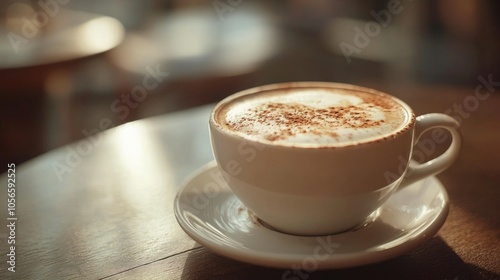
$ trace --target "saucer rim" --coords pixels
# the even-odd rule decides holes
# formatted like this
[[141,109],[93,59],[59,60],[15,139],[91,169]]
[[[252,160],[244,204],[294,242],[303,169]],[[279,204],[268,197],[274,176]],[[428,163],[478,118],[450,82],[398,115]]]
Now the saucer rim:
[[[439,189],[438,193],[442,195],[442,204],[440,212],[425,220],[426,222],[420,224],[421,228],[405,236],[403,242],[386,249],[374,251],[363,251],[339,254],[328,254],[328,260],[317,261],[317,270],[348,268],[382,262],[396,257],[413,250],[432,238],[437,234],[445,222],[449,213],[449,197],[447,191],[439,180],[434,176],[429,176],[426,180],[434,180],[434,187]],[[211,170],[218,167],[216,161],[211,161],[202,166],[190,174],[181,184],[174,201],[174,212],[176,220],[185,233],[198,243],[215,253],[229,258],[235,260],[255,265],[274,268],[289,269],[294,265],[299,265],[308,256],[300,255],[284,255],[280,253],[272,253],[266,252],[264,257],[260,250],[243,250],[233,247],[222,247],[217,243],[193,230],[185,223],[181,213],[179,199],[183,192],[190,184],[194,179]],[[390,241],[394,241],[403,238],[401,236]],[[311,237],[309,236],[295,236],[298,238]],[[279,233],[289,236],[294,236],[284,233]],[[266,230],[273,231],[267,227]]]

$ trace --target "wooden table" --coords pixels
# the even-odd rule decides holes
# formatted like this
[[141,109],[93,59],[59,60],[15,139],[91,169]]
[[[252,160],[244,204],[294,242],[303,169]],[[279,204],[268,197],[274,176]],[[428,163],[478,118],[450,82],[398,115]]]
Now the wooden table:
[[[284,270],[254,266],[219,256],[202,247],[186,235],[176,222],[173,212],[174,197],[182,181],[192,172],[212,159],[207,126],[208,115],[212,105],[134,122],[110,129],[99,135],[50,152],[23,164],[15,166],[15,214],[15,256],[15,273],[7,271],[8,237],[11,231],[6,231],[7,219],[7,174],[1,175],[2,189],[0,193],[2,225],[0,240],[0,279],[269,279],[282,279]],[[462,106],[461,121],[465,137],[461,158],[449,169],[438,177],[448,190],[451,203],[450,214],[439,234],[422,246],[404,255],[388,261],[363,267],[313,272],[308,279],[498,279],[500,272],[500,123],[500,87],[492,88],[495,93],[474,96],[474,88],[428,87],[417,86],[407,87],[381,85],[377,88],[393,93],[409,103],[418,114],[451,110],[454,116],[454,106]],[[113,126],[103,118],[99,130]]]

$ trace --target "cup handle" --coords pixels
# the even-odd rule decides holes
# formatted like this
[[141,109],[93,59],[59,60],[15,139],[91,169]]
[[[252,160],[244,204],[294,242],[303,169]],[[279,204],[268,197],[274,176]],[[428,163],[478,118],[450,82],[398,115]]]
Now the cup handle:
[[438,113],[432,113],[423,115],[416,118],[415,127],[415,134],[414,148],[420,137],[428,130],[434,128],[444,128],[452,135],[452,142],[446,151],[439,156],[426,162],[420,164],[410,163],[408,168],[402,181],[400,187],[406,186],[426,177],[434,175],[441,172],[447,168],[457,159],[462,143],[462,135],[459,123],[453,118],[447,115]]

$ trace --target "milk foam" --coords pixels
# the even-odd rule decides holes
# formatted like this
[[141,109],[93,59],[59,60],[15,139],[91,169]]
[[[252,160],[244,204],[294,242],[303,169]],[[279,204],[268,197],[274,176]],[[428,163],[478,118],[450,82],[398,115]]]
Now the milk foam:
[[222,108],[218,113],[218,121],[221,125],[238,134],[253,139],[271,141],[284,144],[307,143],[330,144],[356,142],[379,138],[401,129],[408,119],[408,114],[405,109],[390,97],[371,93],[338,89],[299,89],[285,91],[273,91],[249,95],[235,100]]

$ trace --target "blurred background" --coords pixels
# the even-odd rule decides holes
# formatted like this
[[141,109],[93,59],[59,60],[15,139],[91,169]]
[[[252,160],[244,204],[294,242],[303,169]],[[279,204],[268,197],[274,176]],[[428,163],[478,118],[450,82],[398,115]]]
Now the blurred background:
[[381,1],[315,0],[264,1],[248,0],[179,1],[87,0],[51,0],[41,1],[7,0],[0,3],[0,172],[6,171],[8,162],[19,164],[52,149],[127,122],[215,102],[239,90],[270,83],[307,80],[352,83],[384,90],[395,95],[418,99],[418,92],[405,93],[406,88],[437,86],[469,88],[472,93],[480,75],[500,82],[500,2],[491,0]]

